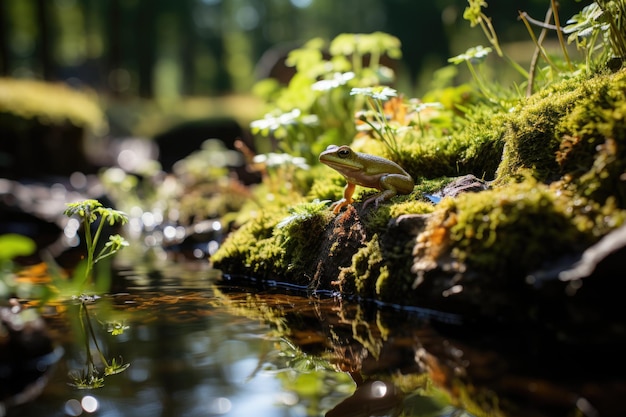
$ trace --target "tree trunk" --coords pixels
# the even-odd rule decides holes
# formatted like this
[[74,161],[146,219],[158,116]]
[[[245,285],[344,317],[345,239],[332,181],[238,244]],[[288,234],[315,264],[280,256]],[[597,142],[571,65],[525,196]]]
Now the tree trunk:
[[42,76],[45,80],[54,80],[56,77],[54,69],[54,63],[52,53],[52,34],[50,24],[50,8],[51,2],[48,0],[36,0],[36,18],[39,30],[39,50],[40,68]]
[[10,70],[10,56],[8,40],[8,32],[9,34],[8,21],[9,20],[6,16],[7,8],[5,0],[0,0],[0,76],[9,76]]

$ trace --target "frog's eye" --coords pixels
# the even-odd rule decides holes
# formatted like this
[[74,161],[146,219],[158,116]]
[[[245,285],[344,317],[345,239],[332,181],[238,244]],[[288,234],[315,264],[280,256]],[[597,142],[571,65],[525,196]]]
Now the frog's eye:
[[346,158],[350,155],[350,151],[351,150],[343,148],[345,149],[340,149],[337,153],[340,158]]

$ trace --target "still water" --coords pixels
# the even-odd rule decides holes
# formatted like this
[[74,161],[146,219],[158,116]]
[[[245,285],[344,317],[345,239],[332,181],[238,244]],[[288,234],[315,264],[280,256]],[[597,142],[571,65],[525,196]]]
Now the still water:
[[[578,382],[575,373],[558,382],[542,374],[543,362],[533,369],[528,362],[497,352],[496,343],[521,332],[498,333],[471,345],[450,335],[462,333],[463,322],[457,317],[419,309],[404,311],[394,307],[342,299],[335,294],[324,294],[224,276],[200,263],[181,269],[152,271],[122,270],[114,280],[112,292],[94,300],[68,300],[57,304],[44,314],[54,340],[58,342],[62,355],[47,376],[47,383],[37,399],[7,410],[8,417],[63,416],[143,417],[154,416],[397,416],[546,416],[577,415],[586,416],[619,415],[620,410],[609,404],[610,413],[601,415],[579,387],[595,383],[585,377]],[[87,358],[93,358],[93,365],[99,372],[102,388],[77,389],[77,380],[88,368]],[[115,359],[121,372],[103,376],[105,360],[110,366]],[[624,389],[622,380],[618,386],[610,385],[617,393]],[[601,385],[596,386],[607,394],[599,398],[614,396]],[[521,356],[530,356],[524,345]],[[521,346],[515,338],[511,344]]]

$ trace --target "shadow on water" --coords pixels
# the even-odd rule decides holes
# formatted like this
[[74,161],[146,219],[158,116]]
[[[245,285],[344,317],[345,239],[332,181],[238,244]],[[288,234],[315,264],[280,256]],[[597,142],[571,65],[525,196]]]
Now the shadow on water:
[[[183,271],[119,271],[114,292],[85,305],[75,301],[58,304],[44,316],[65,353],[50,373],[48,384],[35,400],[8,410],[7,416],[74,416],[91,414],[103,416],[423,416],[558,416],[562,415],[617,416],[624,408],[619,400],[626,392],[620,366],[610,369],[593,366],[598,359],[578,357],[579,352],[565,352],[562,346],[541,345],[541,337],[526,329],[483,328],[476,323],[464,323],[461,318],[418,309],[409,310],[339,298],[336,294],[308,292],[304,289],[234,277],[227,277],[196,265]],[[107,377],[100,389],[78,389],[72,385],[72,372],[85,366],[86,352],[79,314],[84,307],[94,327],[94,342],[89,346],[97,368],[101,357],[131,364],[122,372]]]

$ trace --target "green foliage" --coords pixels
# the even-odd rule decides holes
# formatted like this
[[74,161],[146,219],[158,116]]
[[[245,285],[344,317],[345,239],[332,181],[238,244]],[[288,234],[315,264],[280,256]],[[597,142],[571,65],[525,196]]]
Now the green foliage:
[[3,235],[0,235],[0,266],[1,266],[17,257],[30,255],[34,253],[36,249],[36,245],[34,241],[28,237],[16,234],[7,234]]
[[[361,105],[350,94],[351,89],[357,87],[361,88],[374,86],[392,81],[394,76],[390,69],[381,65],[381,58],[386,55],[392,58],[400,58],[400,44],[398,39],[385,33],[377,32],[370,34],[340,34],[328,44],[317,37],[290,53],[286,62],[297,70],[287,87],[278,89],[270,86],[265,81],[255,89],[267,92],[265,98],[273,109],[264,118],[251,123],[252,132],[259,138],[270,138],[278,140],[279,149],[294,156],[304,157],[310,165],[317,163],[317,155],[331,144],[348,144],[355,135],[354,113]],[[266,149],[263,143],[259,143],[259,149]],[[327,49],[330,55],[327,59],[324,54]]]
[[14,259],[21,256],[27,256],[33,254],[36,250],[36,245],[34,241],[28,237],[16,234],[5,234],[0,236],[0,299],[8,298],[12,294],[17,292],[19,296],[23,296],[27,293],[31,293],[33,289],[31,286],[24,287],[16,284],[14,273]]
[[[118,223],[123,225],[128,221],[128,217],[125,213],[109,208],[103,207],[101,203],[96,200],[87,199],[79,202],[67,204],[67,208],[64,213],[67,217],[77,216],[80,220],[83,226],[83,230],[87,249],[87,255],[86,266],[84,276],[82,281],[82,285],[86,284],[92,277],[92,272],[96,263],[113,255],[126,246],[128,246],[128,242],[121,236],[117,234],[109,236],[109,240],[104,245],[96,255],[96,253],[103,228],[107,223],[112,226]],[[96,230],[92,235],[91,225],[98,222]]]
[[7,78],[0,78],[0,114],[4,113],[28,120],[35,119],[43,125],[63,125],[68,123],[94,131],[105,129],[106,125],[103,113],[95,99],[86,93],[79,92],[61,84],[55,84],[32,80],[22,80]]
[[609,29],[609,23],[601,21],[604,13],[596,1],[584,7],[578,14],[571,17],[564,28],[564,32],[569,35],[567,39],[568,43],[574,42],[579,50],[584,51],[586,68],[591,68],[599,62],[604,62],[608,57],[608,50],[605,37]]
[[[528,73],[518,64],[507,56],[502,49],[496,32],[489,17],[482,10],[488,6],[486,1],[482,0],[468,0],[468,7],[464,10],[463,17],[464,19],[470,21],[471,27],[480,26],[487,39],[495,50],[498,56],[505,58],[513,68],[526,78],[528,78]],[[474,51],[474,56],[478,51],[482,56],[484,52],[489,52],[488,48],[476,47],[479,48]],[[472,71],[471,65],[469,60],[465,59],[465,60]],[[478,56],[473,57],[478,59]]]
[[[396,136],[396,128],[392,126],[386,118],[383,106],[383,102],[388,100],[393,97],[397,97],[397,91],[391,88],[382,86],[375,86],[377,87],[353,88],[350,93],[352,95],[360,95],[366,97],[366,101],[369,111],[362,114],[359,119],[372,129],[377,134],[377,138],[386,146],[388,151],[397,159],[400,153]],[[370,120],[369,114],[373,120]]]
[[626,17],[626,1],[622,0],[596,0],[596,2],[603,12],[601,17],[603,21],[605,21],[609,28],[608,34],[608,43],[614,56],[622,59],[626,58],[626,25],[625,21]]
[[589,94],[602,83],[607,81],[603,78],[598,78],[587,80],[580,77],[554,84],[520,103],[502,121],[506,128],[505,145],[501,163],[497,172],[498,181],[508,180],[522,172],[530,171],[534,177],[542,181],[554,181],[560,176],[560,169],[554,156],[559,148],[560,139],[555,135],[555,128],[562,118],[572,110],[582,98]]

